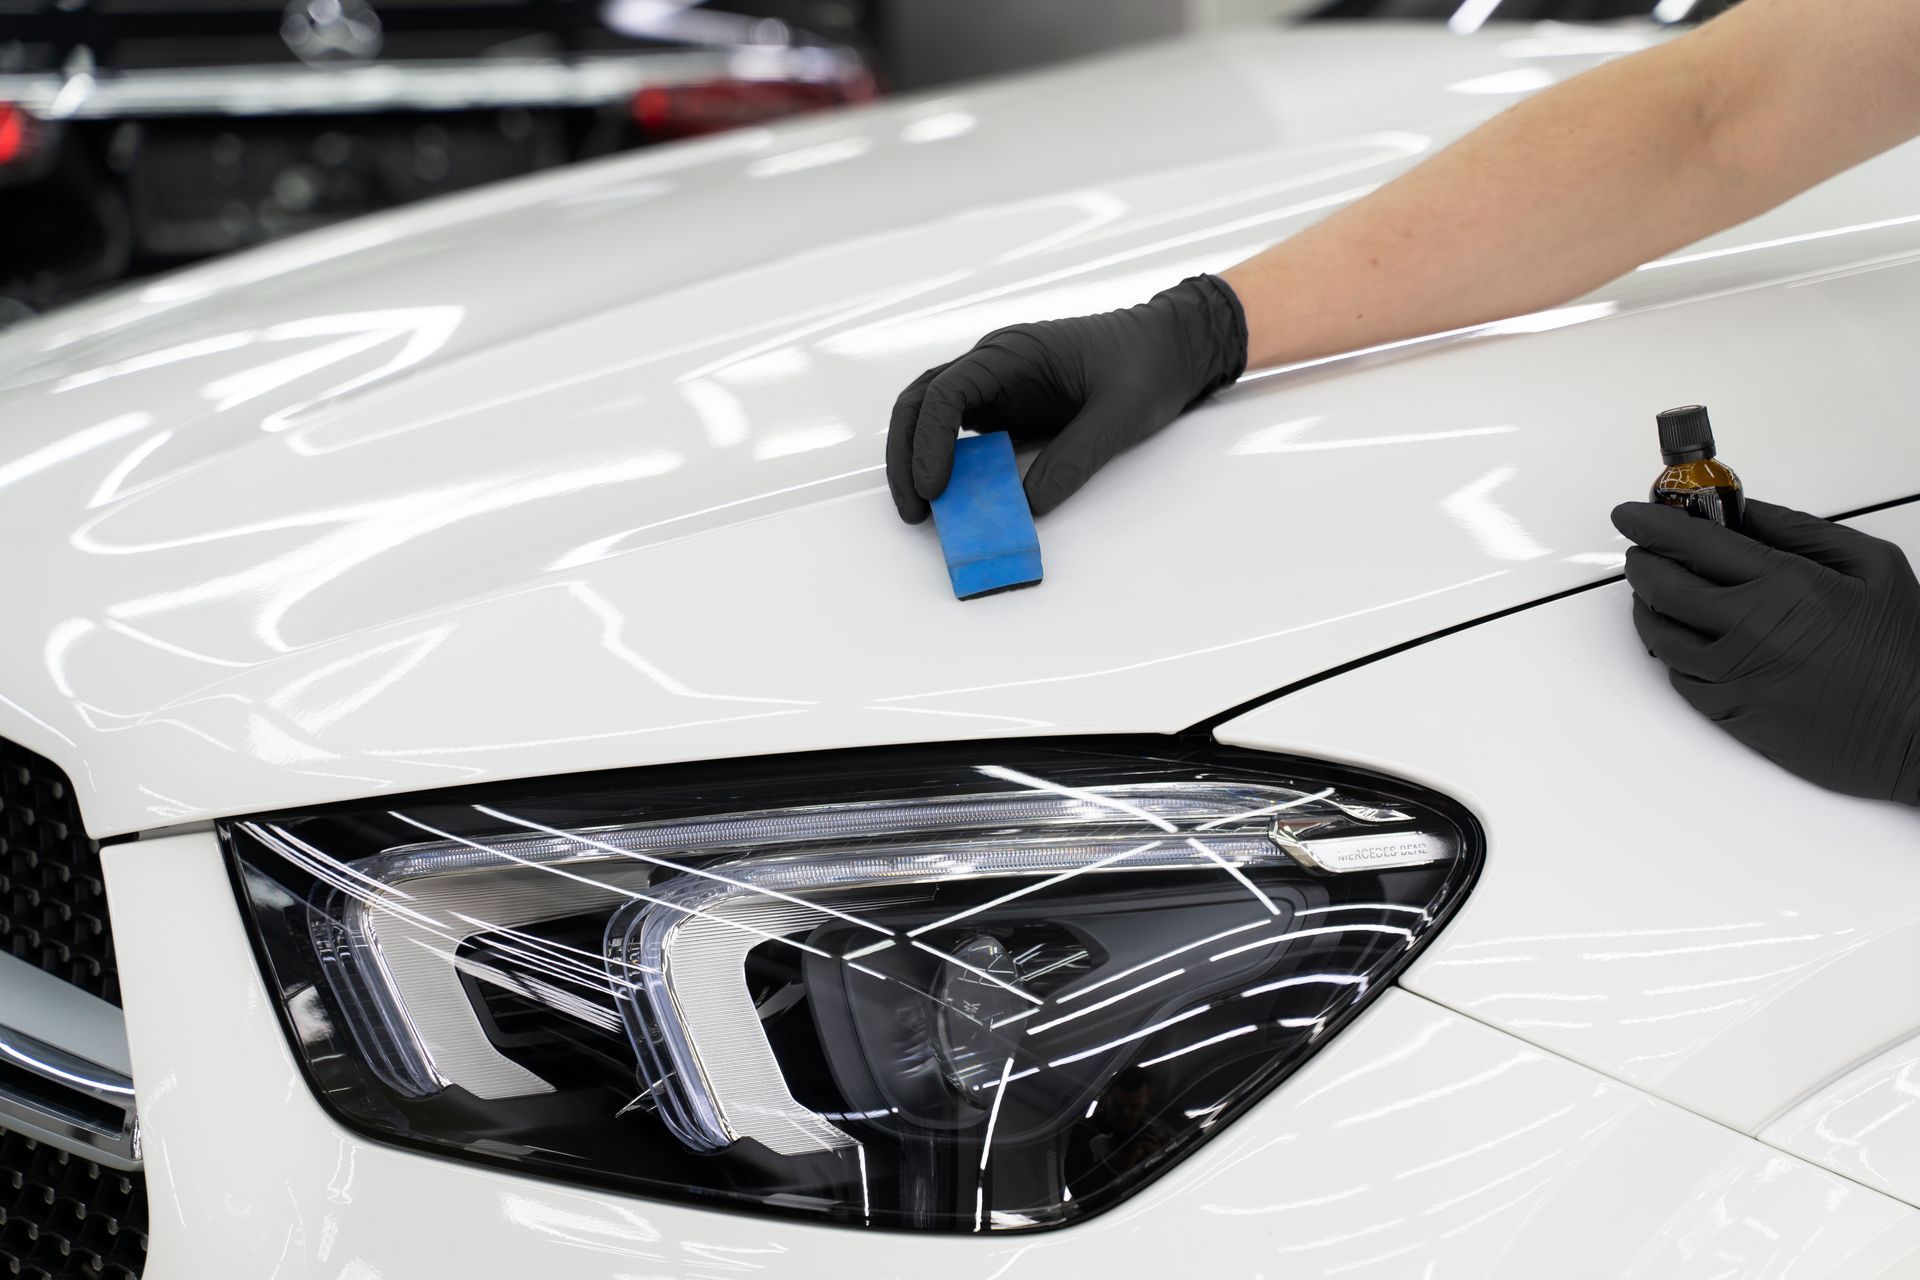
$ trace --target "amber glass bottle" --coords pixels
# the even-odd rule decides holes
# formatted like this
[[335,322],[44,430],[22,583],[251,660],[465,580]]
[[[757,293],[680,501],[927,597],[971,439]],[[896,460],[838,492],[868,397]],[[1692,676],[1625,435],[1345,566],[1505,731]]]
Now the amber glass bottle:
[[1718,459],[1707,408],[1696,405],[1667,410],[1657,415],[1661,451],[1666,467],[1652,484],[1650,502],[1681,508],[1691,515],[1708,519],[1739,532],[1744,524],[1744,493],[1739,477]]

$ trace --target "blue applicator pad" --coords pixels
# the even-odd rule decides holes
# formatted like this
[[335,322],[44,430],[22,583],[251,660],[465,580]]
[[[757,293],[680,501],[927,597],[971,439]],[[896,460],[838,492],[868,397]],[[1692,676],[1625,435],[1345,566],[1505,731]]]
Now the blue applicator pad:
[[962,600],[1040,582],[1043,574],[1036,528],[1026,500],[1009,436],[1004,431],[957,439],[951,477],[943,494],[932,501],[932,511],[955,596]]

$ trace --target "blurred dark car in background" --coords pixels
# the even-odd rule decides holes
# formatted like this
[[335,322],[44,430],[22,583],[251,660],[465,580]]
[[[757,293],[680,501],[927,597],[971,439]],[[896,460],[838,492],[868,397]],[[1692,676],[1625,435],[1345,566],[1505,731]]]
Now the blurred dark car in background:
[[726,10],[663,0],[0,0],[0,324],[118,280],[227,252],[329,222],[564,163],[872,97],[871,22],[863,0],[720,0]]

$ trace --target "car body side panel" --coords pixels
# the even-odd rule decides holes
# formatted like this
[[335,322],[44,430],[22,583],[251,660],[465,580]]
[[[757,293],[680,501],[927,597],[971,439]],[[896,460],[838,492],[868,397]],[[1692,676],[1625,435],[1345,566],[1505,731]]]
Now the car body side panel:
[[1768,1126],[1759,1134],[1764,1141],[1911,1203],[1920,1204],[1920,1036],[1909,1037],[1812,1094]]
[[1402,991],[1390,990],[1281,1089],[1144,1192],[1098,1218],[1059,1232],[981,1239],[863,1231],[630,1199],[399,1151],[349,1135],[324,1115],[294,1062],[248,946],[216,838],[198,832],[108,849],[104,858],[127,987],[129,1026],[145,1134],[154,1234],[147,1280],[275,1274],[285,1280],[355,1277],[413,1280],[456,1274],[694,1280],[718,1270],[783,1277],[1050,1280],[1064,1272],[1101,1278],[1311,1276],[1708,1280],[1732,1267],[1749,1280],[1882,1280],[1920,1267],[1920,1212]]
[[[1920,402],[1918,144],[1869,163],[1763,218],[1542,317],[1242,384],[1112,465],[1039,529],[1049,574],[1040,588],[961,604],[952,598],[931,527],[901,527],[880,479],[881,435],[897,388],[996,325],[1125,304],[1198,269],[1219,268],[1351,200],[1498,107],[1592,58],[1535,55],[1549,38],[1391,31],[1248,33],[913,103],[625,162],[277,246],[0,339],[1,732],[65,766],[95,835],[462,782],[775,752],[996,736],[1176,730],[1319,670],[1609,573],[1621,548],[1604,515],[1657,471],[1650,414],[1690,399],[1713,405],[1727,457],[1755,490],[1825,514],[1920,492],[1920,433],[1888,430]],[[1192,113],[1118,144],[1127,115],[1098,116],[1122,95]],[[626,235],[675,252],[621,257]],[[1813,457],[1872,458],[1872,466],[1809,466]]]
[[[1692,711],[1668,685],[1665,669],[1636,642],[1624,582],[1537,607],[1442,638],[1286,696],[1220,728],[1221,740],[1267,750],[1299,750],[1421,778],[1469,803],[1487,827],[1486,869],[1460,914],[1407,974],[1406,985],[1428,998],[1748,1133],[1759,1133],[1776,1116],[1920,1026],[1920,894],[1920,815],[1908,807],[1832,794],[1785,773]],[[1856,524],[1920,554],[1920,503],[1862,516]]]

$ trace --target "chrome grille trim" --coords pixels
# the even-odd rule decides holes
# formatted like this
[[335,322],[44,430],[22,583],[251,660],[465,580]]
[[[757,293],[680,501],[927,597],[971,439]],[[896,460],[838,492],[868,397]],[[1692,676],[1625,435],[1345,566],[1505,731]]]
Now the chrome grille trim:
[[125,1171],[140,1170],[142,1158],[132,1079],[114,1069],[90,1061],[17,1030],[0,1024],[0,1126],[104,1165]]

